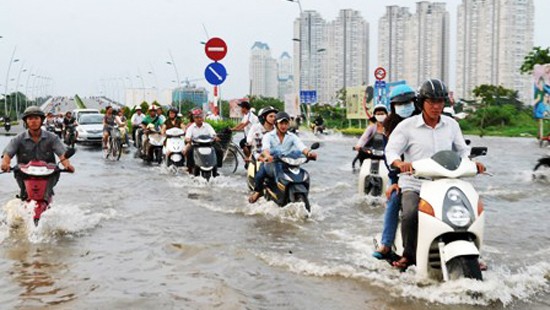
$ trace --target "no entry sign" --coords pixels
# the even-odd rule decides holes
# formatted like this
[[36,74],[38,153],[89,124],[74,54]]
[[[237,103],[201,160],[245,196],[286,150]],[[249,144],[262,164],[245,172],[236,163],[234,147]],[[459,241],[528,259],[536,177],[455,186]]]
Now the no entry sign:
[[208,41],[205,45],[205,52],[208,58],[209,58],[214,61],[218,61],[222,59],[226,56],[227,52],[227,46],[225,42],[220,38],[216,37],[209,39]]

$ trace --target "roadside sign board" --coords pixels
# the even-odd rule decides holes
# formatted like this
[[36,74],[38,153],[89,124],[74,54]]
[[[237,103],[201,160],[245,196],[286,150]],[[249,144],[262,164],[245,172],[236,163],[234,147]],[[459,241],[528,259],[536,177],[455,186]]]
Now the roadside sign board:
[[210,84],[214,85],[218,85],[222,84],[225,80],[227,76],[227,73],[225,68],[222,64],[217,62],[213,62],[208,65],[205,70],[204,74],[205,78]]
[[208,40],[205,45],[205,52],[208,58],[209,58],[214,61],[219,61],[225,57],[227,53],[227,46],[225,42],[225,41],[220,38],[216,37],[215,37]]
[[309,90],[305,91],[300,91],[300,102],[306,104],[312,104],[317,102],[317,94],[316,90]]

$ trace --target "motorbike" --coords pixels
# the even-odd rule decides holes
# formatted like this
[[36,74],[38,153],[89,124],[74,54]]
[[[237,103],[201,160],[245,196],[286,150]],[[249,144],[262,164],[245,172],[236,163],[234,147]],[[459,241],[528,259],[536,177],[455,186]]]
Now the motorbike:
[[185,131],[180,128],[174,127],[166,130],[166,144],[164,150],[166,162],[166,167],[173,165],[177,167],[184,167],[184,158],[183,153],[185,146],[185,142],[184,137]]
[[193,148],[193,156],[194,162],[193,173],[195,177],[200,175],[208,181],[212,176],[217,176],[217,156],[214,147],[214,138],[206,135],[202,135],[197,137],[192,140],[191,145]]
[[359,195],[369,195],[375,197],[384,197],[385,191],[389,183],[388,169],[384,160],[384,148],[364,147],[361,151],[367,154],[367,158],[363,162],[360,168],[358,183],[358,191]]
[[[550,169],[550,156],[546,156],[539,159],[533,170],[533,179],[539,179],[544,180],[548,178],[547,174],[544,172],[548,169]],[[544,171],[541,174],[540,171]]]
[[76,125],[74,125],[70,124],[72,125],[67,125],[65,129],[65,138],[64,140],[65,144],[72,148],[74,148],[76,141]]
[[[49,209],[52,202],[53,191],[50,196],[50,197],[46,199],[48,185],[51,179],[56,177],[60,173],[69,171],[59,168],[59,164],[51,164],[41,161],[34,160],[24,164],[19,164],[10,170],[14,172],[20,172],[24,177],[24,182],[27,196],[22,205],[25,208],[32,208],[34,205],[33,214],[33,221],[36,227],[37,226],[43,213]],[[76,151],[73,147],[65,153],[65,158],[70,158]]]
[[[416,266],[417,274],[422,278],[429,278],[447,281],[462,278],[469,278],[482,280],[481,268],[478,260],[483,241],[485,214],[482,201],[473,186],[462,178],[475,176],[478,172],[476,164],[470,159],[487,153],[487,147],[473,147],[469,158],[462,158],[456,153],[452,151],[441,151],[428,158],[412,162],[414,176],[425,180],[421,186],[418,210],[418,236],[416,252]],[[399,255],[403,253],[401,234],[401,225],[399,225],[394,244],[395,253]]]
[[[311,210],[310,202],[308,198],[310,181],[309,174],[306,170],[299,167],[310,160],[303,156],[296,158],[286,156],[282,156],[275,159],[272,171],[268,169],[268,173],[265,182],[264,192],[262,194],[266,200],[271,200],[281,207],[285,206],[289,203],[300,202],[304,203],[306,211],[310,214]],[[255,175],[259,168],[259,163],[255,162],[249,165],[247,173],[248,173],[247,182],[250,190],[254,190],[254,181]],[[310,149],[314,150],[319,148],[320,144],[316,142],[311,145]]]
[[9,117],[5,117],[4,120],[4,127],[6,132],[9,132],[11,128],[11,121]]
[[146,138],[144,134],[144,144],[150,144],[147,153],[147,148],[143,145],[141,149],[141,153],[142,157],[146,162],[150,163],[155,162],[161,165],[162,161],[162,151],[165,137],[161,135],[160,131],[151,126],[152,127],[148,127],[148,133]]

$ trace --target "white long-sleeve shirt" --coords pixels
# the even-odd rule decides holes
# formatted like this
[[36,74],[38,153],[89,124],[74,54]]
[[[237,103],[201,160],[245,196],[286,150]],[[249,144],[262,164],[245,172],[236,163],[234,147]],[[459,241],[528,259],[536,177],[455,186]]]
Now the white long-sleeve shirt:
[[[399,123],[392,133],[386,146],[385,153],[388,164],[391,164],[403,155],[406,162],[411,162],[422,159],[431,157],[436,153],[443,150],[452,150],[458,153],[462,157],[468,157],[470,149],[466,144],[458,123],[452,118],[442,115],[437,125],[433,128],[427,125],[424,121],[422,114],[406,119]],[[412,190],[419,191],[421,183],[413,177],[408,175],[400,176],[399,183],[400,187],[404,190]]]

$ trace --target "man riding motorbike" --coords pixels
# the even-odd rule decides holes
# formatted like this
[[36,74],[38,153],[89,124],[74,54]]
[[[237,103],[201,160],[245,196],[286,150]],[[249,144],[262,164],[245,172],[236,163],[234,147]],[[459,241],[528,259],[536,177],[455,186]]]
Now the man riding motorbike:
[[78,131],[74,130],[74,129],[77,125],[76,119],[72,116],[72,112],[71,111],[67,111],[63,120],[63,132],[64,140],[70,142],[68,137],[69,133],[67,129],[68,129],[68,127],[72,126],[74,131],[75,137],[75,142],[78,136]]
[[[204,122],[204,117],[202,109],[194,109],[192,112],[194,123],[189,126],[186,130],[185,139],[188,144],[184,152],[184,156],[186,157],[188,172],[192,174],[195,163],[193,154],[194,150],[191,144],[192,140],[200,136],[208,136],[216,140],[216,133],[213,127],[209,123]],[[218,166],[220,166],[223,157],[223,153],[220,149],[215,147],[216,154],[218,162]]]
[[[419,193],[423,180],[410,175],[402,175],[413,172],[412,162],[418,160],[430,157],[441,150],[454,150],[462,157],[467,157],[469,153],[469,148],[466,144],[458,123],[453,119],[442,114],[445,102],[448,96],[447,88],[443,82],[437,79],[432,79],[424,82],[421,86],[418,93],[418,103],[423,113],[411,117],[399,123],[391,135],[386,148],[386,158],[388,163],[397,168],[402,174],[399,179],[399,186],[402,192],[402,233],[404,250],[403,257],[392,264],[402,270],[415,263],[418,225],[418,213]],[[481,163],[477,163],[479,173],[486,170]],[[404,160],[401,160],[401,155],[404,155]]]
[[[10,171],[10,163],[13,156],[17,156],[17,164],[26,164],[33,160],[38,160],[55,164],[55,158],[54,154],[58,156],[62,165],[70,172],[75,172],[74,168],[65,156],[66,148],[58,137],[53,133],[41,129],[45,116],[44,112],[37,106],[29,106],[24,112],[22,118],[26,126],[27,130],[19,134],[11,140],[4,150],[1,168],[4,172]],[[20,172],[16,171],[14,175],[20,188],[19,198],[22,200],[27,200],[27,194],[24,182],[24,175]],[[53,188],[56,184],[59,178],[59,174],[57,174],[50,179],[45,196],[45,200],[49,199],[53,193]]]
[[288,132],[290,121],[290,117],[286,112],[282,111],[276,114],[275,119],[275,130],[265,134],[262,140],[262,153],[258,160],[268,163],[261,166],[255,177],[255,183],[254,190],[249,198],[249,202],[252,203],[256,202],[259,198],[264,188],[264,183],[268,169],[278,169],[281,163],[277,162],[273,163],[274,157],[281,156],[295,156],[303,154],[308,158],[314,160],[317,158],[317,154],[309,150],[299,138],[295,134]]
[[143,146],[142,147],[143,151],[142,154],[149,155],[149,149],[150,145],[147,137],[150,131],[149,127],[153,126],[154,130],[160,132],[162,124],[162,120],[160,118],[157,113],[157,109],[153,104],[148,110],[148,114],[143,120],[141,124],[142,130],[146,137],[142,139]]
[[138,148],[137,141],[141,139],[142,132],[139,133],[139,137],[136,136],[136,133],[140,127],[145,116],[142,112],[142,110],[140,106],[136,105],[134,109],[135,111],[131,118],[132,130],[132,137],[134,140],[134,146]]

